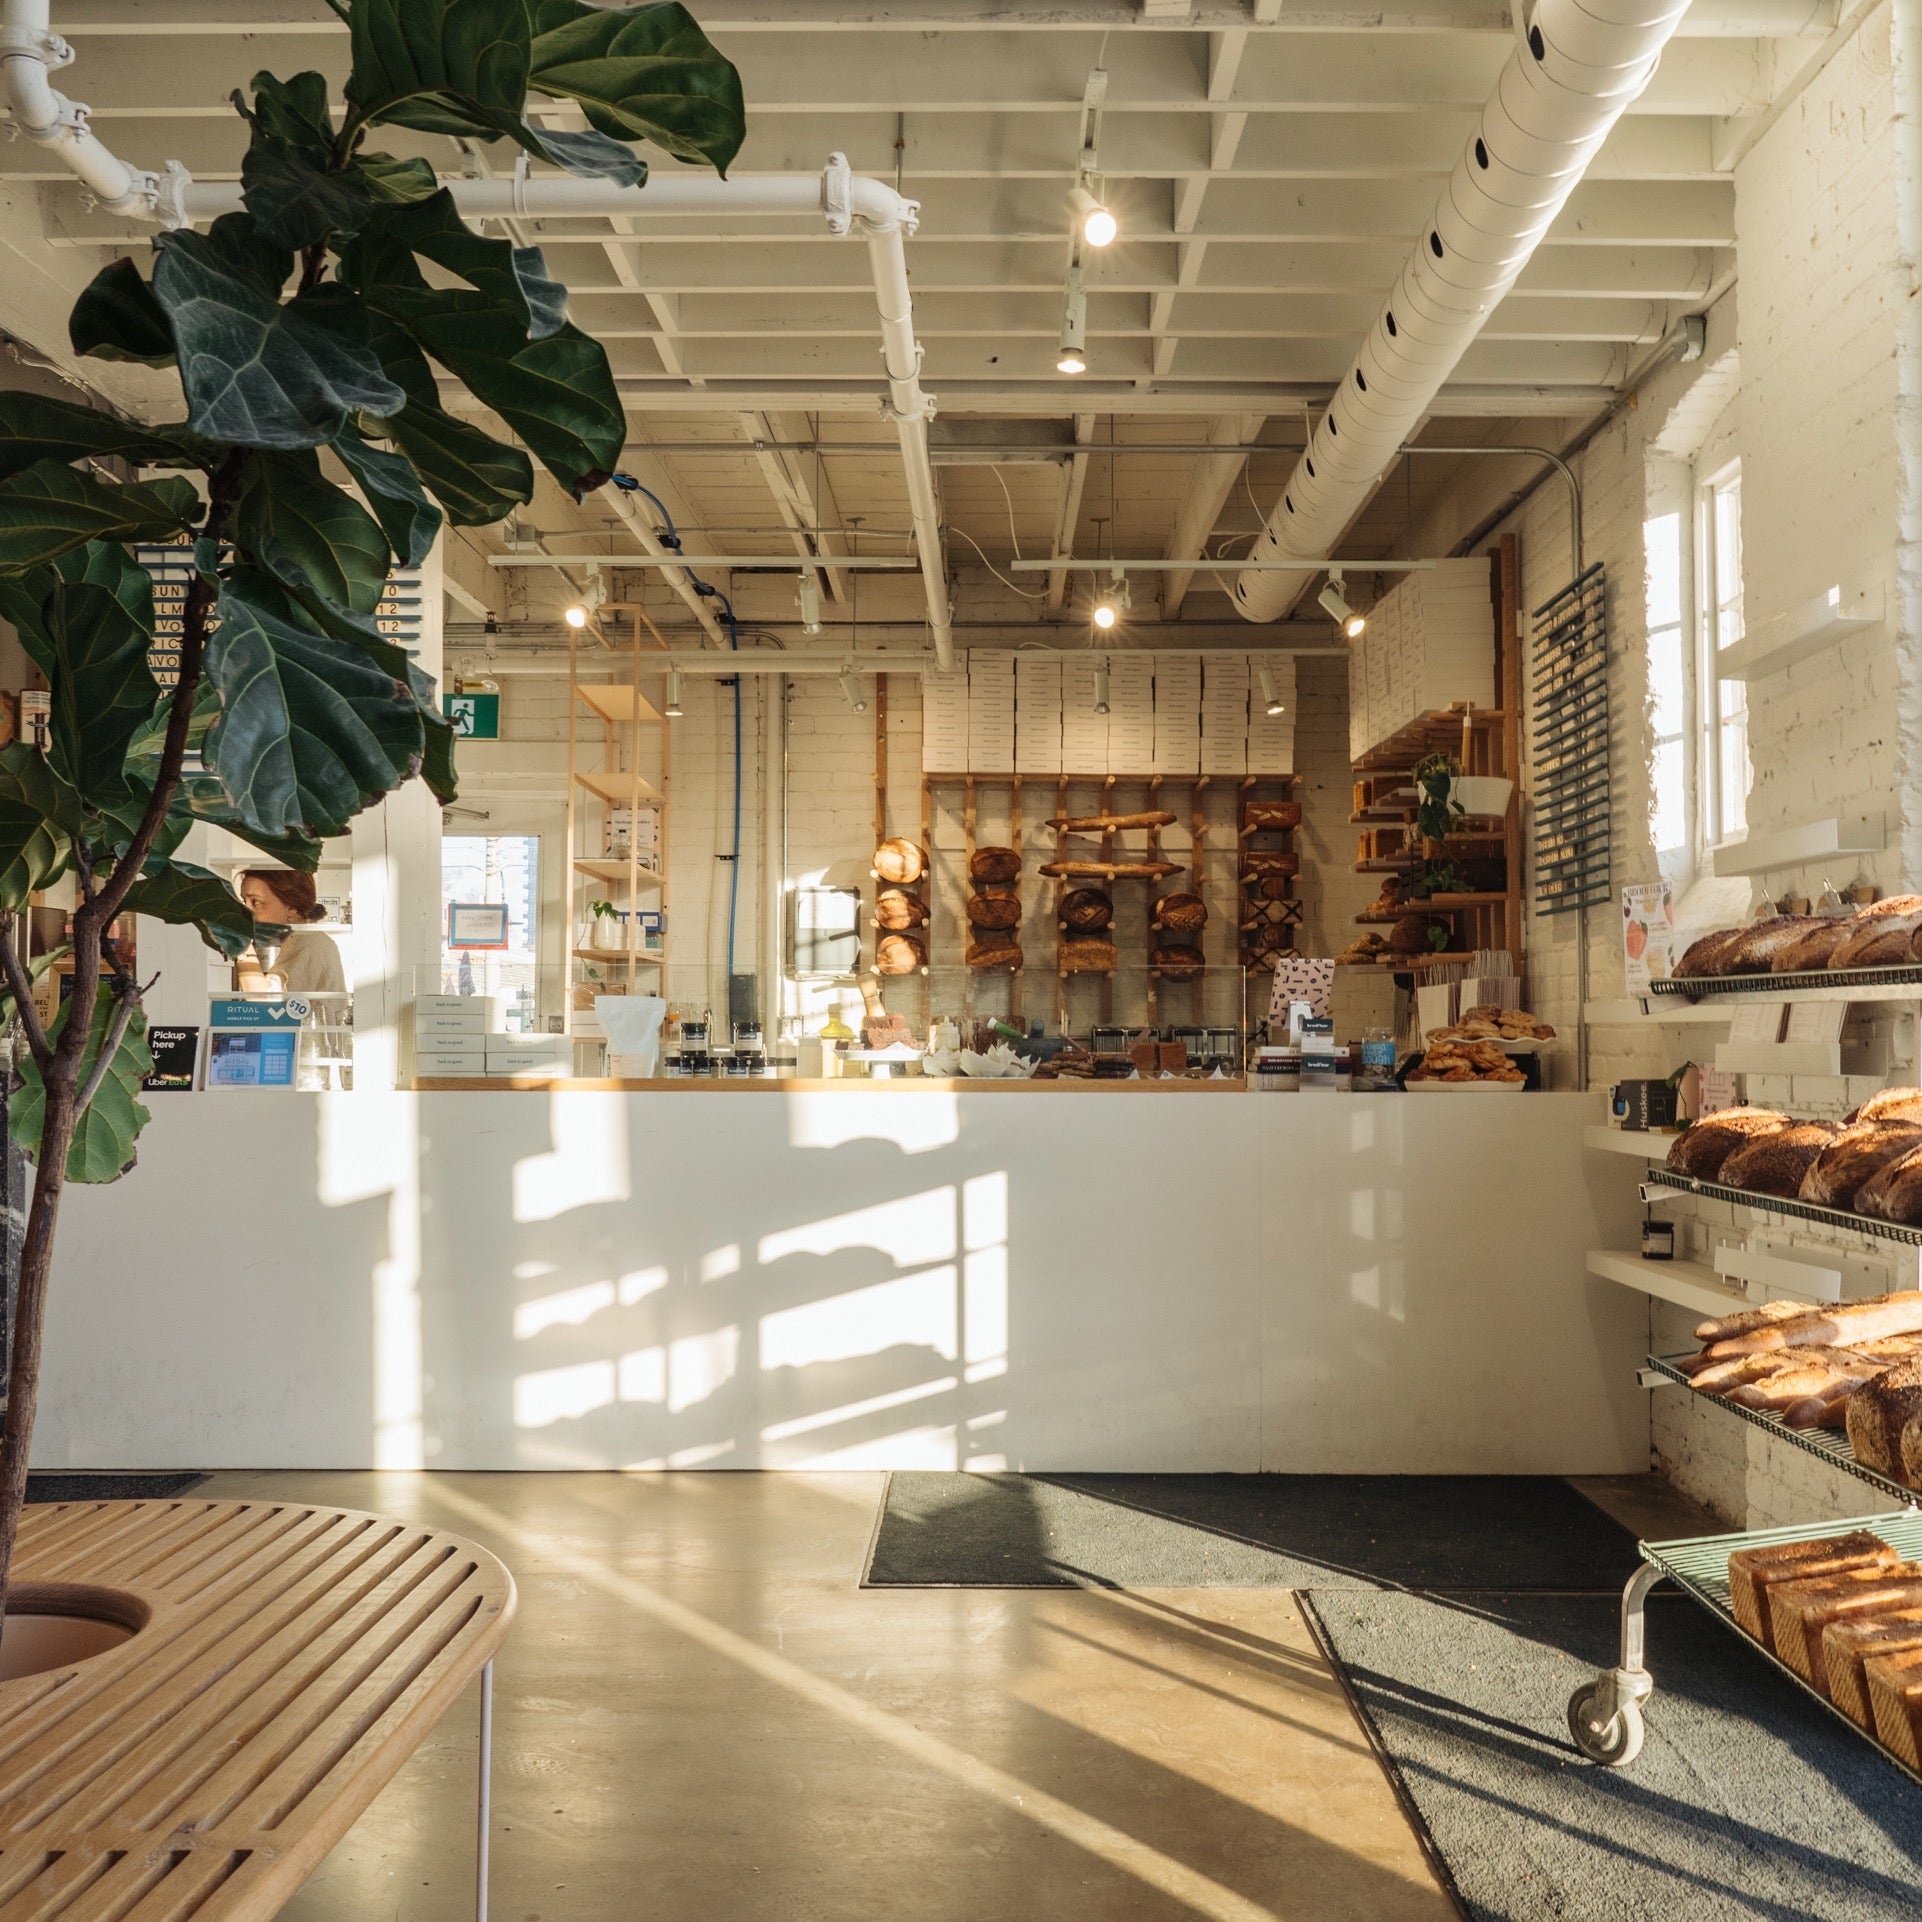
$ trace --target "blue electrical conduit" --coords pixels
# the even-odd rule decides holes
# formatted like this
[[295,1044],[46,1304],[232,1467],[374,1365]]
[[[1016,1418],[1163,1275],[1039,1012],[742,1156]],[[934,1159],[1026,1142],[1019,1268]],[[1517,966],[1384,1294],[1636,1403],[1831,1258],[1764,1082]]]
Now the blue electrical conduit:
[[[735,966],[742,813],[742,714],[741,677],[732,676],[733,704],[733,797],[727,949],[727,973],[730,993]],[[611,476],[612,483],[621,490],[641,494],[652,503],[664,524],[660,537],[663,546],[678,555],[682,543],[664,502],[632,476],[618,471]],[[731,651],[738,651],[738,627],[730,599],[688,567],[682,568],[699,595],[717,599],[726,623]]]

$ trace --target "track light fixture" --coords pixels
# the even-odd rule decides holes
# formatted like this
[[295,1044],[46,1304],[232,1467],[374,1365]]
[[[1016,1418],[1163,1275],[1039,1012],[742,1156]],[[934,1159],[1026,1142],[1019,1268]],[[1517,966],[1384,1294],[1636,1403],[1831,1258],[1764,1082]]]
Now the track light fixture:
[[590,572],[587,586],[579,599],[564,610],[563,618],[569,627],[578,631],[586,628],[593,615],[606,600],[606,590],[598,568],[592,568]]
[[1062,374],[1077,375],[1086,372],[1086,298],[1078,267],[1069,273],[1056,370]]
[[818,635],[821,630],[822,595],[817,573],[810,568],[801,574],[797,589],[796,602],[804,632],[809,635]]
[[1104,631],[1112,630],[1117,624],[1121,613],[1131,608],[1131,596],[1125,573],[1118,569],[1113,572],[1109,586],[1099,593],[1092,611],[1093,625]]
[[1328,583],[1317,597],[1319,604],[1341,628],[1345,638],[1352,640],[1359,638],[1367,628],[1367,618],[1353,609],[1346,599],[1343,591],[1344,579],[1340,569],[1331,570]]
[[1286,712],[1286,706],[1279,694],[1272,666],[1261,662],[1258,666],[1258,680],[1265,713],[1270,717],[1279,716]]
[[1094,713],[1106,716],[1110,711],[1109,688],[1109,664],[1105,656],[1096,660],[1094,670]]
[[843,666],[838,677],[841,690],[851,710],[857,714],[866,713],[868,705],[861,689],[851,661]]
[[1112,243],[1118,234],[1118,224],[1114,215],[1091,188],[1099,176],[1084,175],[1069,194],[1069,204],[1082,238],[1090,247],[1103,248]]
[[667,671],[665,700],[663,711],[666,718],[681,718],[683,711],[681,693],[681,678],[678,670],[671,668]]

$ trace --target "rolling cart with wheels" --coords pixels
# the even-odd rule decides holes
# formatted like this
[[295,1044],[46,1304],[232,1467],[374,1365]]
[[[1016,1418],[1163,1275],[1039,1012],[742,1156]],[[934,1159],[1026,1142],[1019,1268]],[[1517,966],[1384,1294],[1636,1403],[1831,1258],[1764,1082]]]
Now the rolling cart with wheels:
[[[1814,1540],[1864,1529],[1879,1536],[1908,1561],[1922,1559],[1922,1512],[1911,1506],[1908,1510],[1820,1523],[1637,1545],[1644,1561],[1623,1590],[1621,1661],[1575,1691],[1568,1704],[1568,1728],[1580,1753],[1602,1766],[1620,1767],[1633,1762],[1645,1739],[1643,1708],[1655,1690],[1653,1678],[1645,1665],[1645,1603],[1659,1581],[1671,1579],[1779,1671],[1859,1735],[1874,1738],[1742,1630],[1733,1613],[1727,1575],[1728,1557],[1740,1549]],[[1891,1765],[1922,1785],[1922,1776],[1877,1744],[1877,1749]]]

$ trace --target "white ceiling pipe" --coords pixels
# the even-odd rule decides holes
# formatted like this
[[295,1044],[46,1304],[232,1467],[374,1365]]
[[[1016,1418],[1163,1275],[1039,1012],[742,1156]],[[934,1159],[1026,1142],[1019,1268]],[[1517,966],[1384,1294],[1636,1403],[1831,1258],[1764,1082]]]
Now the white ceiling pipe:
[[1535,250],[1619,117],[1642,91],[1687,8],[1688,0],[1538,0],[1431,219],[1416,243],[1381,313],[1320,421],[1249,558],[1301,564],[1300,571],[1270,567],[1238,575],[1232,597],[1245,618],[1265,622],[1282,616],[1313,577],[1315,560],[1335,546]]
[[0,6],[0,83],[15,127],[30,139],[51,149],[101,206],[119,214],[157,219],[177,210],[170,198],[185,182],[185,171],[170,161],[164,176],[131,167],[114,155],[89,129],[90,108],[71,101],[51,86],[48,71],[68,65],[75,58],[73,48],[50,29],[50,0],[5,0]]
[[[921,350],[914,333],[904,242],[918,225],[918,202],[901,196],[884,183],[852,174],[845,156],[836,152],[820,175],[745,177],[727,180],[698,175],[652,175],[643,189],[575,177],[450,181],[449,186],[463,215],[471,219],[625,215],[708,217],[757,214],[821,215],[837,236],[859,230],[867,245],[882,334],[882,354],[889,392],[886,410],[894,423],[904,466],[909,505],[935,651],[944,666],[953,663],[952,617],[929,440],[934,403],[920,385]],[[188,187],[183,200],[188,218],[206,219],[239,206],[239,187],[213,185]]]

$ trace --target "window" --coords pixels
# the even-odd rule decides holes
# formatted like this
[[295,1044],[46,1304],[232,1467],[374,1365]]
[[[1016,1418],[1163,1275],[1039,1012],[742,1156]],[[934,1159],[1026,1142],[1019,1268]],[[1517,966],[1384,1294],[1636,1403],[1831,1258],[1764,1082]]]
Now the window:
[[1716,667],[1720,653],[1742,639],[1744,633],[1740,469],[1733,464],[1705,480],[1699,491],[1698,514],[1700,669],[1698,710],[1702,718],[1699,750],[1705,835],[1710,846],[1744,838],[1750,773],[1745,683],[1722,679]]
[[1691,842],[1687,769],[1689,682],[1684,618],[1683,539],[1684,514],[1677,512],[1652,516],[1644,525],[1645,593],[1648,673],[1653,741],[1650,830],[1665,875],[1685,865]]
[[[442,911],[441,993],[498,995],[503,1001],[505,1027],[510,1031],[538,1031],[538,955],[539,837],[538,836],[442,836]],[[505,947],[455,948],[447,945],[449,905],[502,904],[507,908],[507,938]]]

